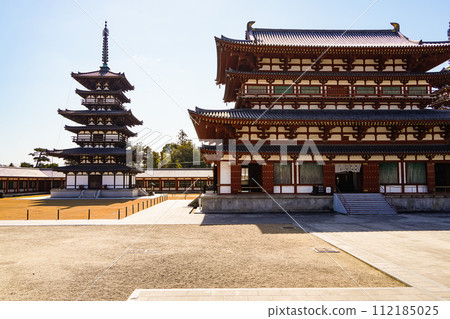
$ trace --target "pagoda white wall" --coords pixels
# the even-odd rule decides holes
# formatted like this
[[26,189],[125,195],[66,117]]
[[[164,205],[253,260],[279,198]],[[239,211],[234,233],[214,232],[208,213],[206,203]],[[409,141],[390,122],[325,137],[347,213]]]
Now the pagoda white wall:
[[102,180],[102,186],[106,185],[109,188],[114,188],[114,175],[103,175]]
[[115,186],[116,184],[116,188],[123,188],[123,175],[121,174],[117,174],[115,177],[116,181]]
[[83,187],[88,188],[88,175],[77,175],[77,181],[76,179],[77,188],[79,188],[79,186],[85,186]]
[[75,187],[75,176],[73,175],[67,175],[66,184],[66,188],[69,189],[74,189]]

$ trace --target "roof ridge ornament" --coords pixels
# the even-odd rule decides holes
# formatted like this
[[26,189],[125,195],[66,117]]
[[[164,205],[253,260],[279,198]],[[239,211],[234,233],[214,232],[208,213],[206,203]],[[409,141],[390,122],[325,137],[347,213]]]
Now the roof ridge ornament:
[[103,35],[103,40],[102,59],[103,65],[99,68],[103,71],[107,71],[109,70],[108,63],[108,41],[109,31],[107,27],[107,21],[105,21],[105,27],[104,27],[102,35]]
[[255,41],[255,37],[253,33],[253,29],[252,27],[255,22],[256,21],[251,21],[247,22],[246,39],[249,40],[256,42]]
[[389,23],[395,28],[393,29],[397,32],[400,32],[400,27],[399,23],[395,22],[393,22]]
[[450,41],[450,21],[449,24],[449,28],[447,32],[448,37],[448,41]]

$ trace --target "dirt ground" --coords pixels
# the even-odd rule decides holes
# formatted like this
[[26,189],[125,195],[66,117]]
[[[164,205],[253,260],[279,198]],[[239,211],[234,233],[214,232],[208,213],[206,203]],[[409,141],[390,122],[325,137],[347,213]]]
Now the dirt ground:
[[124,218],[128,215],[135,213],[143,209],[157,204],[164,200],[162,197],[154,199],[144,199],[140,198],[136,199],[52,199],[36,196],[32,197],[5,198],[0,199],[0,220],[27,220],[27,215],[29,220],[54,220],[58,218],[62,220],[73,219],[118,219],[120,210],[120,218]]
[[330,257],[334,259],[363,287],[383,287],[404,286],[403,284],[343,252],[328,255],[314,252],[313,247],[334,248],[312,235],[306,234],[297,229],[285,229],[280,225],[231,225],[209,226],[187,225],[140,225],[136,226],[54,226],[0,227],[0,300],[126,300],[135,289],[166,288],[237,288],[356,287],[355,283]]

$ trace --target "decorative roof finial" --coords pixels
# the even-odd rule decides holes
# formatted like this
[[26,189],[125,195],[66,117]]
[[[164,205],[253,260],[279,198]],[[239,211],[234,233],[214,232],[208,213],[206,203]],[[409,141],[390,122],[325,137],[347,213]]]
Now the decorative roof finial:
[[449,28],[447,33],[448,35],[448,39],[450,42],[450,21],[449,24]]
[[105,27],[103,30],[103,43],[102,58],[103,66],[100,68],[103,69],[109,70],[108,63],[108,41],[109,31],[107,27],[107,21],[105,21]]
[[397,32],[400,32],[400,27],[399,23],[393,22],[389,23],[395,28],[393,29]]

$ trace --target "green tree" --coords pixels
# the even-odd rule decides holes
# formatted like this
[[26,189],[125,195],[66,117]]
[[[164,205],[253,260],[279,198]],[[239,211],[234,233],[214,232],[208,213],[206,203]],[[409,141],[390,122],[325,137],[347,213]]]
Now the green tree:
[[29,168],[33,167],[33,164],[26,162],[21,162],[20,165],[20,167]]
[[35,167],[43,168],[44,167],[48,165],[44,164],[45,163],[50,162],[50,160],[46,153],[46,149],[42,148],[34,148],[34,152],[27,154],[31,156],[32,156],[34,161],[35,161]]
[[192,140],[188,138],[187,134],[181,129],[177,135],[177,143],[169,143],[164,146],[161,153],[161,161],[164,163],[163,168],[179,168],[210,167],[200,159],[200,163],[194,163],[194,153],[198,153],[196,158],[202,158],[198,155],[199,151],[197,147],[193,144]]

